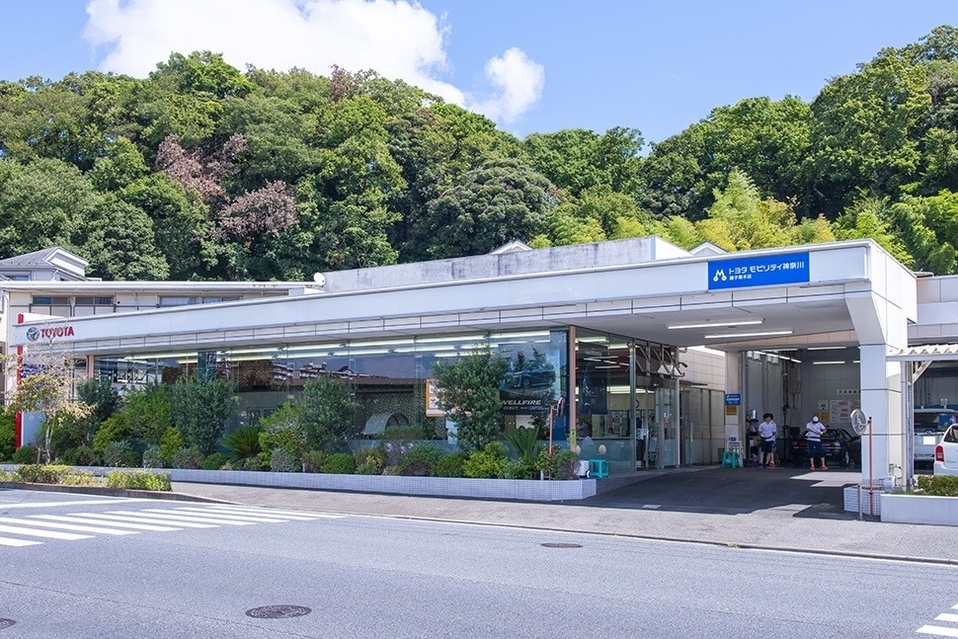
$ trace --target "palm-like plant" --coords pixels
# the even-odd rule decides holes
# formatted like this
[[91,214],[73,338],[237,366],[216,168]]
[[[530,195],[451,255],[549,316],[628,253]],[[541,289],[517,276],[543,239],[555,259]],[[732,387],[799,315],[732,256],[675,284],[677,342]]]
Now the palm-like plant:
[[230,459],[235,462],[241,462],[247,459],[257,456],[261,451],[260,440],[259,436],[262,429],[260,425],[253,425],[235,430],[226,435],[223,440],[223,446],[228,452]]

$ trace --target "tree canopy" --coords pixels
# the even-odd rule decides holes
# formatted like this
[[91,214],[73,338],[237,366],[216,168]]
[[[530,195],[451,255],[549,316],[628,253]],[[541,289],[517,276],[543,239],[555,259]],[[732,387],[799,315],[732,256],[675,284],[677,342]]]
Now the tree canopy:
[[532,133],[521,141],[486,118],[405,83],[385,79],[372,70],[351,73],[335,66],[326,77],[295,68],[288,71],[233,68],[216,52],[173,53],[145,79],[91,71],[50,81],[34,77],[0,83],[0,259],[60,244],[90,261],[90,275],[107,279],[302,280],[311,272],[482,254],[514,239],[536,246],[553,246],[657,234],[687,249],[705,240],[731,251],[869,236],[914,268],[942,274],[958,273],[958,28],[944,24],[911,45],[885,48],[849,73],[829,79],[810,103],[796,97],[745,96],[733,105],[717,105],[707,117],[674,136],[647,146],[639,129],[621,126],[601,132],[579,129]]

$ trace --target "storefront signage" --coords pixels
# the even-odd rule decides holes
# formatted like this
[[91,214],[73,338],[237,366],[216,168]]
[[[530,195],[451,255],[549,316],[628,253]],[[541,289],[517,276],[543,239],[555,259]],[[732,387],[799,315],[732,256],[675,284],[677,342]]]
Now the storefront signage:
[[801,252],[733,259],[716,260],[708,262],[708,290],[716,290],[746,287],[769,286],[785,284],[806,283],[810,281],[808,252]]
[[48,340],[52,340],[57,338],[70,337],[75,336],[74,329],[70,324],[65,326],[51,327],[42,328],[32,327],[28,328],[26,334],[28,341],[34,342],[41,339]]

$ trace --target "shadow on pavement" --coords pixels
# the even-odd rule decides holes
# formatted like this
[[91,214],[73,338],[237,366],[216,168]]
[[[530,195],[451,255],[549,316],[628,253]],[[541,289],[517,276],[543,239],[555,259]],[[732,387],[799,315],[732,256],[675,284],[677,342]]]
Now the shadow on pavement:
[[579,502],[578,504],[609,508],[645,509],[712,514],[742,514],[762,510],[785,508],[795,511],[793,517],[852,519],[857,518],[857,512],[844,512],[843,487],[850,485],[857,485],[861,479],[858,471],[837,470],[811,472],[806,469],[757,467],[753,468],[711,468],[681,472],[666,472]]

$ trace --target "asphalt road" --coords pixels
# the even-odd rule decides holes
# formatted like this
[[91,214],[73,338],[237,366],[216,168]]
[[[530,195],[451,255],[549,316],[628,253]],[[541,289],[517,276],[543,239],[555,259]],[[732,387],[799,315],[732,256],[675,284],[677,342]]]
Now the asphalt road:
[[[205,637],[468,637],[792,637],[805,635],[868,639],[914,636],[919,627],[938,626],[958,633],[958,623],[944,618],[958,602],[958,566],[683,543],[597,534],[278,508],[114,499],[21,490],[0,492],[0,537],[43,542],[26,546],[0,545],[0,618],[15,622],[0,631],[0,637]],[[56,531],[78,535],[66,538],[33,537],[29,530]],[[263,619],[249,613],[265,606],[270,613],[305,615]],[[71,529],[39,526],[39,521],[78,527]]]

